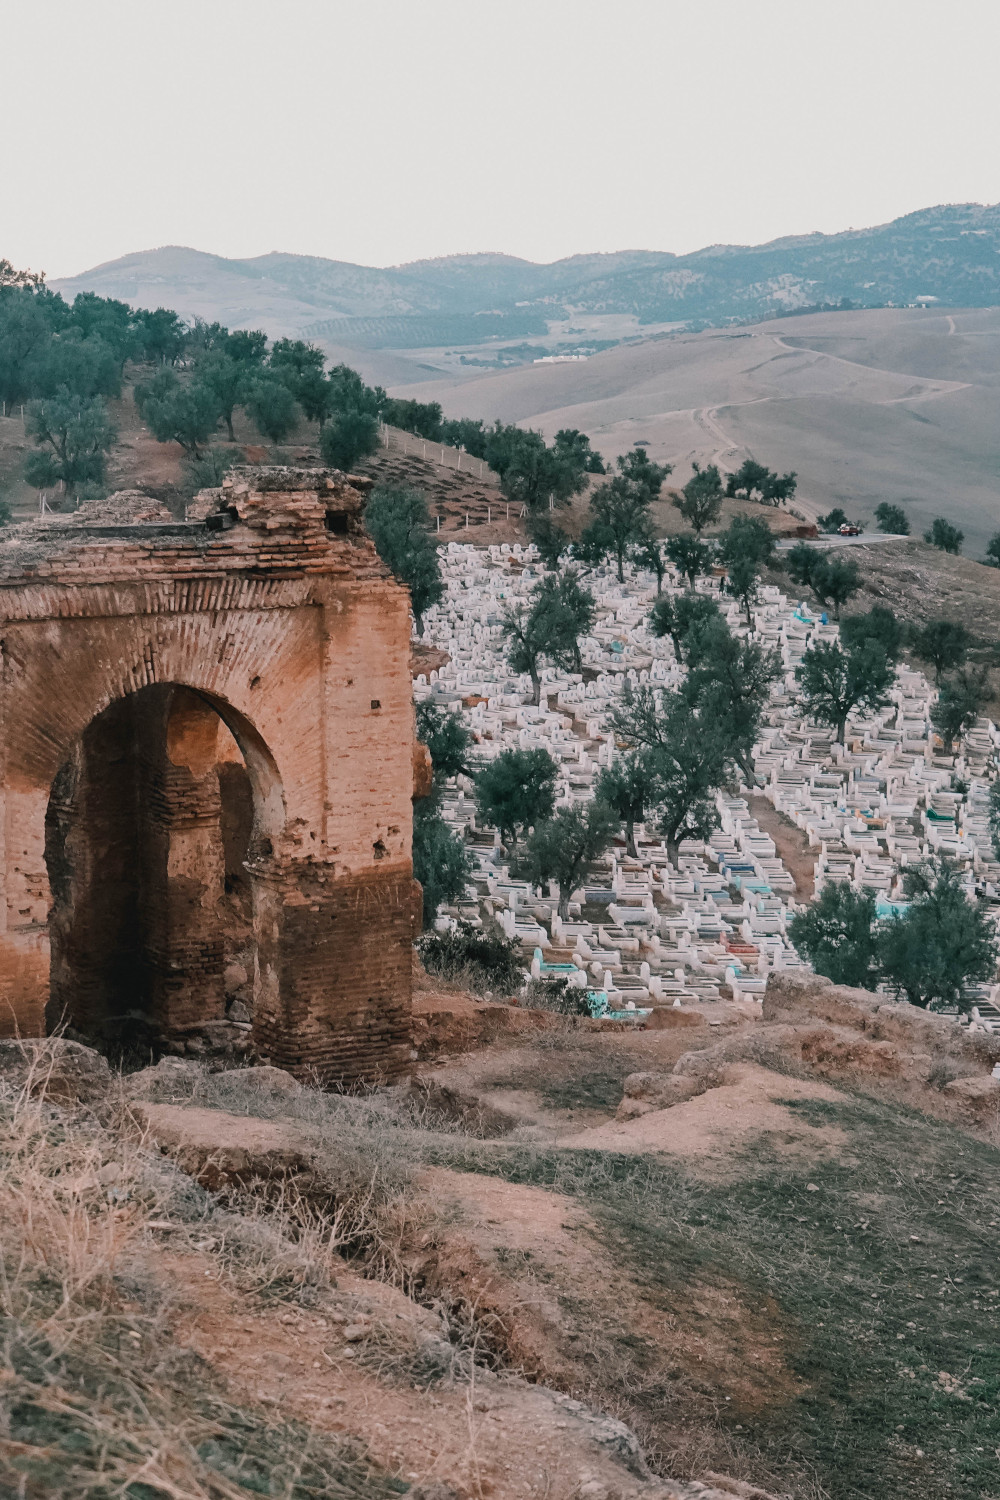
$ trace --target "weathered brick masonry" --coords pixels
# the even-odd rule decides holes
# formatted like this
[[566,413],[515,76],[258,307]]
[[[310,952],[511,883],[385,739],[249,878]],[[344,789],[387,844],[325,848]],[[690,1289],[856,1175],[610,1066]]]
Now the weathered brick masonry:
[[330,471],[261,468],[237,471],[194,520],[178,523],[133,498],[18,528],[0,546],[0,1033],[38,1034],[64,1019],[88,1035],[135,1033],[168,1044],[225,1015],[228,975],[246,969],[256,1047],[278,1064],[334,1081],[399,1074],[409,1052],[410,948],[415,910],[411,860],[412,713],[407,595],[386,574],[362,528],[365,483]]

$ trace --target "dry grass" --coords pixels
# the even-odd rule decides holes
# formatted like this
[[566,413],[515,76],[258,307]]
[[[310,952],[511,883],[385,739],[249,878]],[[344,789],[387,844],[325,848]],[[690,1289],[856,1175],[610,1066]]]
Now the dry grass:
[[151,1270],[159,1244],[210,1254],[215,1276],[230,1279],[247,1297],[285,1296],[307,1301],[330,1286],[344,1224],[291,1201],[247,1217],[220,1207],[140,1140],[86,1113],[56,1110],[24,1091],[0,1093],[0,1493],[22,1498],[126,1496],[135,1500],[233,1500],[251,1493],[285,1496],[375,1497],[398,1493],[407,1486],[373,1473],[360,1452],[232,1405],[196,1356],[173,1345],[165,1302]]

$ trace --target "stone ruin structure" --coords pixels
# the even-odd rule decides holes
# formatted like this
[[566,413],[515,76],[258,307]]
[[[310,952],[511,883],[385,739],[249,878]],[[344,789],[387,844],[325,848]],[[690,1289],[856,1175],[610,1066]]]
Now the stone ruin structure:
[[407,593],[388,576],[362,526],[367,482],[329,470],[260,467],[234,471],[220,491],[205,492],[182,523],[146,496],[125,495],[10,531],[0,551],[0,1035],[38,1035],[62,1025],[84,1040],[137,1051],[201,1051],[234,1036],[277,1065],[331,1083],[397,1076],[408,1062],[412,936],[420,901],[411,866],[413,730]]

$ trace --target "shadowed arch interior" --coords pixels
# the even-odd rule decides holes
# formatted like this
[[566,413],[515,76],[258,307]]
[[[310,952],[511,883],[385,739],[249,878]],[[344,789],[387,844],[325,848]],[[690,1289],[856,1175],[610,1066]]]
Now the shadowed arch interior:
[[184,685],[154,685],[115,701],[91,722],[54,778],[46,818],[45,854],[52,897],[49,1028],[63,1024],[113,1050],[143,1055],[182,1044],[185,1033],[226,1021],[228,1011],[245,1021],[268,978],[267,938],[257,941],[266,899],[257,901],[257,872],[265,866],[283,824],[283,796],[274,763],[256,730],[230,707]]

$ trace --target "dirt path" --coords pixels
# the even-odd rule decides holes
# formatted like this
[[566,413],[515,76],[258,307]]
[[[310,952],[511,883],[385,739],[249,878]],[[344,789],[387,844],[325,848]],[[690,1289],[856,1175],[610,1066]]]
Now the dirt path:
[[[405,1480],[419,1482],[424,1496],[521,1497],[525,1500],[575,1500],[584,1484],[595,1483],[602,1495],[652,1493],[651,1500],[665,1500],[658,1484],[639,1485],[614,1455],[615,1427],[547,1389],[477,1371],[476,1381],[434,1381],[423,1375],[421,1361],[432,1357],[428,1350],[448,1352],[439,1320],[387,1285],[360,1279],[345,1268],[338,1273],[337,1290],[313,1308],[280,1301],[269,1308],[243,1297],[220,1280],[208,1256],[160,1253],[156,1267],[179,1347],[191,1349],[212,1367],[238,1401],[262,1405],[323,1432],[359,1440],[374,1463]],[[781,1371],[780,1354],[770,1356]]]
[[791,344],[781,337],[774,334],[773,340],[779,347],[790,352],[800,353],[807,352],[815,354],[818,360],[824,360],[869,374],[873,372],[901,380],[913,380],[923,388],[910,390],[902,396],[890,398],[875,404],[888,405],[917,400],[925,400],[951,394],[970,387],[970,382],[962,382],[930,377],[914,377],[908,374],[874,365],[866,365],[826,351],[814,349],[806,343]]
[[808,903],[813,899],[815,851],[809,848],[807,835],[785,815],[777,811],[768,799],[761,795],[751,795],[748,800],[752,815],[756,818],[761,829],[773,839],[779,856],[795,882],[797,900]]
[[661,1152],[688,1159],[696,1169],[711,1177],[745,1172],[744,1152],[764,1139],[784,1157],[793,1156],[806,1160],[842,1152],[846,1140],[842,1131],[833,1126],[816,1126],[796,1117],[782,1101],[789,1099],[837,1100],[837,1091],[824,1083],[794,1078],[745,1062],[727,1070],[725,1083],[687,1101],[628,1120],[602,1124],[561,1142],[562,1147],[644,1154]]

